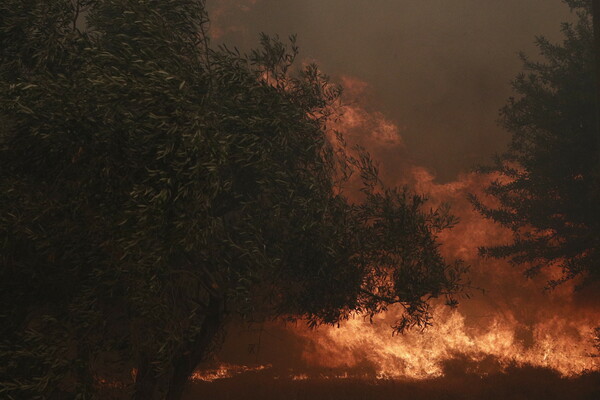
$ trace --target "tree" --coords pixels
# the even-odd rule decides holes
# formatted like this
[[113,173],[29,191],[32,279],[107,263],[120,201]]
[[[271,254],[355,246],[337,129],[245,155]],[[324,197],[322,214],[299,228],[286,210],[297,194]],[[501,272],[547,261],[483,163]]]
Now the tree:
[[514,240],[509,244],[482,248],[482,254],[497,258],[508,258],[512,263],[527,265],[526,274],[532,275],[547,267],[558,266],[562,268],[563,277],[549,282],[551,287],[581,275],[588,283],[599,279],[600,273],[600,220],[597,137],[595,102],[593,33],[589,1],[566,1],[579,18],[575,24],[563,24],[562,30],[565,37],[563,44],[553,44],[541,36],[536,42],[544,61],[532,61],[522,55],[525,72],[519,75],[513,83],[518,98],[511,98],[501,112],[502,122],[512,135],[508,150],[497,158],[494,166],[482,168],[481,172],[491,174],[496,178],[485,191],[497,201],[498,206],[487,206],[479,199],[472,197],[473,204],[484,216],[512,229]]
[[[293,64],[297,49],[292,38],[290,51],[280,41],[263,36],[260,48],[246,56],[225,48],[213,49],[207,44],[205,3],[193,0],[110,0],[34,2],[7,1],[0,8],[0,190],[1,296],[0,393],[9,398],[92,398],[113,385],[137,399],[180,398],[186,379],[217,344],[229,314],[253,318],[304,318],[314,325],[339,322],[354,312],[372,315],[397,302],[406,310],[395,329],[427,325],[429,299],[445,295],[452,305],[464,270],[460,263],[448,264],[438,253],[436,234],[455,222],[446,209],[426,210],[423,198],[404,189],[387,188],[378,180],[376,167],[364,151],[351,152],[326,129],[341,91],[313,66],[300,69]],[[353,174],[362,180],[361,199],[351,201],[343,187]],[[133,370],[136,384],[127,388]]]

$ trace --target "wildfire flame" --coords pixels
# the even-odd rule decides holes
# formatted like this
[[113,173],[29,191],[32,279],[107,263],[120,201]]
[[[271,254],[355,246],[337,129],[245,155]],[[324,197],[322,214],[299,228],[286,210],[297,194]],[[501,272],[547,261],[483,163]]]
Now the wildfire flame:
[[211,382],[220,379],[231,378],[238,375],[251,372],[263,371],[272,368],[271,364],[254,366],[237,365],[225,363],[213,368],[211,368],[195,371],[191,378],[194,381],[200,381]]
[[568,377],[599,369],[597,359],[590,357],[591,347],[585,339],[592,332],[592,326],[575,321],[556,318],[537,325],[531,331],[532,340],[530,344],[518,337],[519,323],[513,319],[494,318],[485,328],[467,325],[465,316],[458,310],[450,310],[441,306],[435,310],[436,325],[423,332],[412,332],[399,336],[391,337],[389,320],[394,310],[381,316],[372,324],[360,318],[351,319],[340,328],[328,327],[315,332],[304,332],[314,345],[303,355],[311,364],[338,369],[367,362],[373,366],[376,379],[397,379],[402,378],[425,379],[443,376],[446,369],[445,365],[448,360],[466,358],[470,367],[469,372],[486,374],[491,359],[497,371],[513,365],[521,366],[528,365],[551,368]]

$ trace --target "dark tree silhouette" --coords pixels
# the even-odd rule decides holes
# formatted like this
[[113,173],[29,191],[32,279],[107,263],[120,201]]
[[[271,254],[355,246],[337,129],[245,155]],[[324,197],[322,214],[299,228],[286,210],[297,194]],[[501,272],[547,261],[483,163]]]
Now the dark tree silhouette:
[[[91,398],[105,387],[123,385],[121,392],[143,400],[179,398],[186,380],[196,366],[215,346],[229,314],[253,318],[306,318],[311,324],[336,323],[354,312],[372,315],[397,302],[406,310],[396,329],[427,325],[429,299],[458,292],[463,266],[447,263],[438,252],[436,234],[456,222],[445,210],[425,210],[423,198],[403,189],[386,188],[378,181],[376,168],[365,152],[350,152],[326,129],[340,92],[313,66],[302,68],[292,65],[297,49],[292,38],[291,49],[263,35],[261,48],[245,56],[225,48],[211,49],[206,32],[207,18],[202,0],[146,0],[34,1],[6,0],[0,6],[0,283],[0,360],[0,396],[11,398]],[[343,185],[353,174],[362,180],[361,194],[350,201]],[[136,383],[127,388],[133,370]]]
[[562,29],[565,37],[563,44],[553,44],[542,37],[536,39],[543,61],[533,61],[522,55],[525,72],[519,75],[512,85],[519,97],[511,98],[501,112],[503,125],[513,135],[508,150],[497,158],[494,166],[481,168],[481,172],[491,174],[497,179],[487,188],[487,193],[496,199],[499,207],[487,206],[480,199],[472,198],[474,205],[484,216],[512,229],[514,233],[514,241],[509,244],[482,248],[483,255],[499,258],[508,258],[512,263],[527,265],[527,274],[531,275],[546,267],[559,265],[563,271],[562,278],[549,282],[551,287],[581,275],[589,282],[597,280],[600,274],[600,234],[599,157],[595,99],[593,33],[589,1],[566,1],[577,13],[578,19],[575,24],[564,24]]

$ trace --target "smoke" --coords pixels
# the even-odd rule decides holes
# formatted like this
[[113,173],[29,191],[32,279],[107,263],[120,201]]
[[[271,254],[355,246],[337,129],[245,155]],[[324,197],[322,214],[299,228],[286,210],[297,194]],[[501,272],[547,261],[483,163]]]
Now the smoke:
[[252,7],[256,4],[258,0],[219,0],[217,1],[209,1],[207,5],[207,10],[210,16],[210,35],[212,38],[217,40],[228,34],[242,34],[246,33],[246,29],[244,25],[239,23],[230,23],[229,21],[234,14],[239,13],[246,13],[250,11]]
[[516,52],[522,51],[535,56],[534,37],[542,33],[552,40],[560,40],[559,23],[572,19],[567,6],[560,0],[505,0],[501,1],[457,0],[394,1],[382,0],[260,0],[255,2],[226,0],[208,0],[216,34],[215,43],[223,42],[247,50],[256,46],[259,33],[278,34],[283,38],[297,33],[302,58],[316,60],[322,70],[330,74],[349,75],[369,83],[371,95],[369,104],[401,128],[404,143],[415,163],[430,170],[438,181],[451,181],[474,164],[487,161],[490,155],[502,149],[508,137],[496,124],[498,110],[512,93],[509,83],[522,69]]

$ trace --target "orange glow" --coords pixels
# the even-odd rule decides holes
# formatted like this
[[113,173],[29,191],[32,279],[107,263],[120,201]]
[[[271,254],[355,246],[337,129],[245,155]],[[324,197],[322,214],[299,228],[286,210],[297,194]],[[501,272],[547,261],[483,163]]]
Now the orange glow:
[[262,371],[271,368],[271,364],[254,366],[250,366],[227,364],[222,364],[215,368],[202,369],[197,371],[191,376],[191,380],[196,381],[203,381],[210,382],[221,379],[230,378],[244,373]]
[[346,140],[351,144],[359,144],[369,148],[370,150],[379,146],[391,146],[399,148],[403,148],[403,144],[399,127],[380,112],[369,110],[363,105],[362,99],[368,93],[369,87],[367,83],[355,78],[347,76],[342,76],[341,80],[344,93],[343,97],[344,101],[337,110],[340,116],[330,128],[342,132]]

